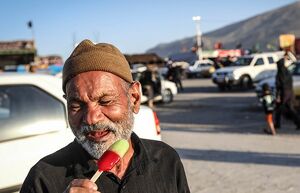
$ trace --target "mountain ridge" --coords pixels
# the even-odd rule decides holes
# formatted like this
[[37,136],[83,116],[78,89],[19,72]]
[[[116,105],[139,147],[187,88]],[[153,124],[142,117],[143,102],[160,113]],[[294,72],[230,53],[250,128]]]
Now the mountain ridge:
[[[298,1],[270,11],[265,12],[231,24],[227,25],[223,27],[206,33],[202,35],[202,40],[204,45],[204,49],[213,49],[215,42],[222,42],[223,48],[228,49],[234,49],[240,43],[244,49],[257,49],[261,51],[268,51],[276,49],[279,47],[279,43],[278,38],[280,34],[292,33],[296,35],[296,37],[300,37],[300,2]],[[155,53],[162,57],[166,57],[172,54],[180,53],[183,50],[189,50],[195,43],[195,36],[189,37],[167,43],[163,43],[147,50],[146,53]]]

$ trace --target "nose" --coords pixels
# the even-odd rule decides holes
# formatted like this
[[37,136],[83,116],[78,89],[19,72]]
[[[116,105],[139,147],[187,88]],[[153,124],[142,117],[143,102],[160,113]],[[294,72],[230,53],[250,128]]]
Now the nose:
[[102,112],[100,108],[101,107],[93,106],[88,106],[87,110],[86,111],[84,116],[83,114],[83,123],[88,125],[92,125],[98,123],[100,121],[104,120],[105,115]]

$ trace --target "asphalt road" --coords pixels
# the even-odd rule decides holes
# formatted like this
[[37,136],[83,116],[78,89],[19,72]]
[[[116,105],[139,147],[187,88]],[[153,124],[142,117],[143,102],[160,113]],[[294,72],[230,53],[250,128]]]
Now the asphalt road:
[[243,91],[236,90],[224,92],[219,92],[216,86],[214,86],[210,79],[188,79],[183,81],[184,91],[178,94],[173,103],[165,105],[157,105],[156,108],[161,123],[163,140],[175,148],[181,157],[185,168],[190,188],[192,193],[300,193],[300,131],[296,131],[294,126],[289,120],[282,120],[282,129],[279,130],[277,136],[266,135],[262,131],[265,126],[263,109],[257,105],[258,103],[254,91]]

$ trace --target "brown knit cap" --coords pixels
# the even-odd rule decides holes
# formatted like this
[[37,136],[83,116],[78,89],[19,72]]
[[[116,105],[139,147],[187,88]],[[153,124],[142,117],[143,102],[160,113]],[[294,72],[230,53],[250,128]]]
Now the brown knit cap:
[[66,92],[66,85],[68,81],[77,75],[84,72],[93,71],[104,71],[112,73],[120,77],[129,83],[133,82],[132,73],[131,75],[130,67],[126,59],[122,53],[114,46],[110,44],[104,43],[94,44],[89,40],[84,40],[77,46],[70,56],[65,62],[63,69],[63,91]]

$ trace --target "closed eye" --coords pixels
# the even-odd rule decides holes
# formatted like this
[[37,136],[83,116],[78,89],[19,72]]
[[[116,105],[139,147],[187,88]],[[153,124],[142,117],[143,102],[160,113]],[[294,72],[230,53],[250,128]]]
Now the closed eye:
[[79,105],[70,105],[69,108],[69,110],[73,111],[77,111],[80,110],[81,106]]
[[102,107],[103,106],[110,105],[112,102],[112,100],[100,100],[99,103]]
[[69,103],[68,104],[68,109],[72,111],[78,111],[82,108],[84,104],[80,102],[76,101],[74,101]]

